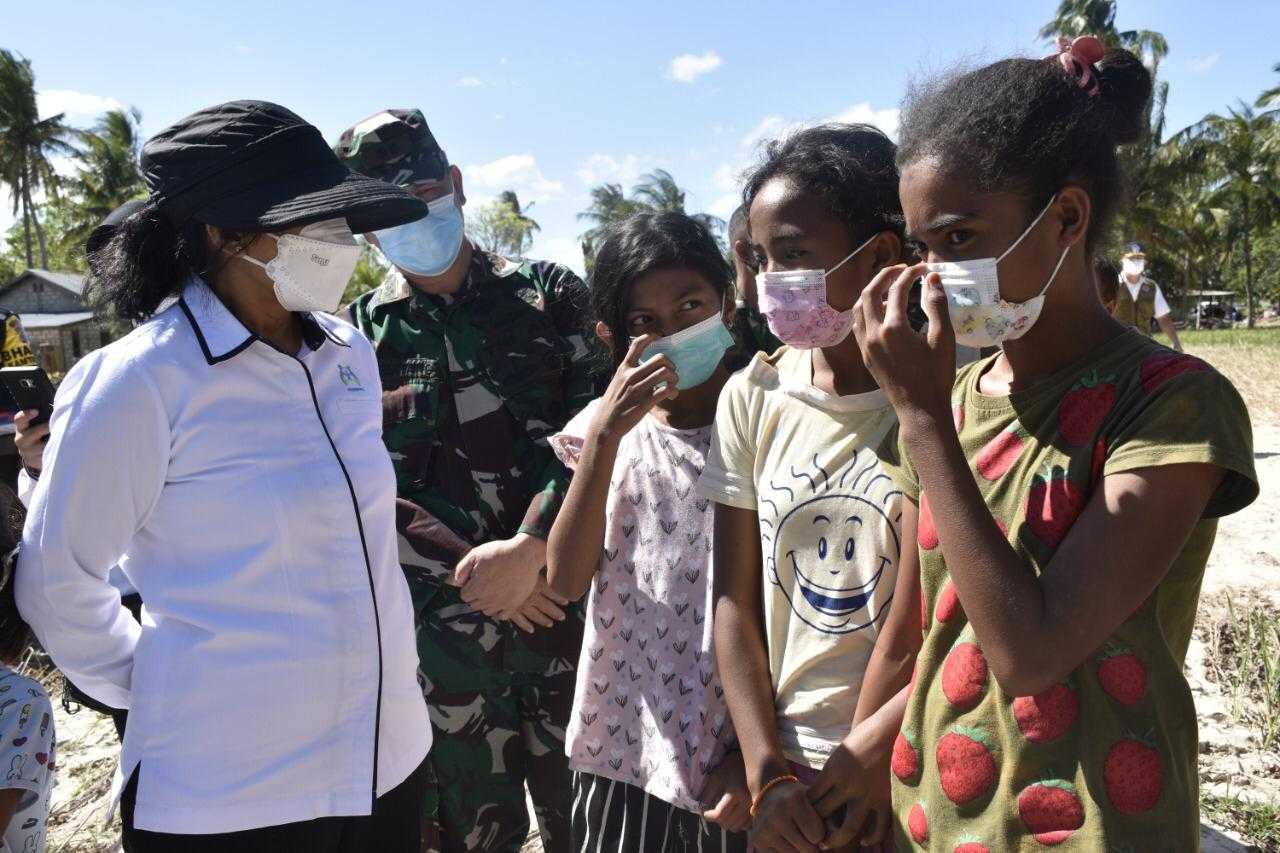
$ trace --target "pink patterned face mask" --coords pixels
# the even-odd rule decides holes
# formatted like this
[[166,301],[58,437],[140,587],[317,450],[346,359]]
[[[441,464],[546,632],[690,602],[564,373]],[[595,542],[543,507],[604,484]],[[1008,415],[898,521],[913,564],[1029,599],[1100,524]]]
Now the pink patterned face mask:
[[826,276],[837,270],[875,239],[876,233],[828,271],[819,269],[766,272],[759,273],[756,280],[760,307],[773,334],[784,343],[798,349],[824,348],[837,345],[847,337],[852,328],[852,309],[841,311],[832,308],[827,300]]

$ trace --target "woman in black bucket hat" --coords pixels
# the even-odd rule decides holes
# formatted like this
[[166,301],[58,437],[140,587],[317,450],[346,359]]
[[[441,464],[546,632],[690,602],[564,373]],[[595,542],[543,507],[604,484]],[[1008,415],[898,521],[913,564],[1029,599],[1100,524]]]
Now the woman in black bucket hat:
[[[131,334],[81,359],[58,388],[43,469],[33,496],[16,583],[19,608],[55,661],[89,696],[130,712],[118,773],[125,851],[418,851],[431,731],[416,674],[412,604],[398,560],[394,522],[396,481],[381,436],[381,396],[373,348],[355,329],[325,313],[336,309],[359,252],[351,233],[391,227],[426,215],[426,206],[398,187],[354,175],[339,163],[316,128],[277,104],[241,100],[201,110],[148,141],[141,162],[151,195],[93,255],[100,292],[122,317],[143,321]],[[106,574],[117,563],[145,601],[140,627],[123,607]]]

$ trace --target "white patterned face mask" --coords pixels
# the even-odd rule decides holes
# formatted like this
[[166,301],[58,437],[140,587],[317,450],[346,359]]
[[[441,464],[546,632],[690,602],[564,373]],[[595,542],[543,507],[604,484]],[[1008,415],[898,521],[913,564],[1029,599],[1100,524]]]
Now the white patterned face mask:
[[948,310],[958,345],[979,348],[998,345],[1005,341],[1020,338],[1034,325],[1042,309],[1045,295],[1065,260],[1070,247],[1064,249],[1050,277],[1038,295],[1020,303],[1011,303],[1001,297],[997,264],[1011,253],[1040,221],[1056,199],[1055,195],[1018,238],[997,258],[986,258],[963,261],[930,263],[928,268],[939,275],[947,300]]
[[265,263],[245,254],[236,256],[262,268],[273,283],[273,290],[280,305],[288,311],[308,312],[312,311],[333,312],[340,306],[342,296],[359,259],[361,251],[345,220],[328,220],[303,227],[299,234],[269,235],[277,244],[276,257]]

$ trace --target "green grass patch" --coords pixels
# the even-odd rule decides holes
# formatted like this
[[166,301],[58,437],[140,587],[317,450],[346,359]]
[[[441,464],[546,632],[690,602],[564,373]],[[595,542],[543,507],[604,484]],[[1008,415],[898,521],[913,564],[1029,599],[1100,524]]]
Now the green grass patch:
[[1206,818],[1215,825],[1235,832],[1249,843],[1268,853],[1280,850],[1280,807],[1273,804],[1248,802],[1233,796],[1225,797],[1202,792],[1201,797],[1202,818]]
[[1280,352],[1280,326],[1250,329],[1242,328],[1207,330],[1179,330],[1179,338],[1188,349],[1211,348],[1218,348],[1222,347],[1263,352]]

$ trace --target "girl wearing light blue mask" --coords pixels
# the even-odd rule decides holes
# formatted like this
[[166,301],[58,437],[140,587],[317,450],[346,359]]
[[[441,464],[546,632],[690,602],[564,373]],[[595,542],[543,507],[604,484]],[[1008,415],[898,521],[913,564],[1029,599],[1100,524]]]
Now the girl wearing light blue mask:
[[723,359],[732,342],[731,270],[708,230],[684,214],[640,214],[621,224],[602,245],[590,279],[597,336],[611,354],[617,372],[604,395],[588,406],[551,440],[558,456],[576,472],[547,544],[547,578],[557,592],[569,598],[590,597],[572,717],[566,737],[575,790],[572,830],[574,849],[598,848],[602,832],[626,849],[681,850],[696,836],[700,850],[745,850],[749,804],[743,768],[715,667],[710,614],[714,511],[695,488],[709,446],[719,393],[729,376]]

